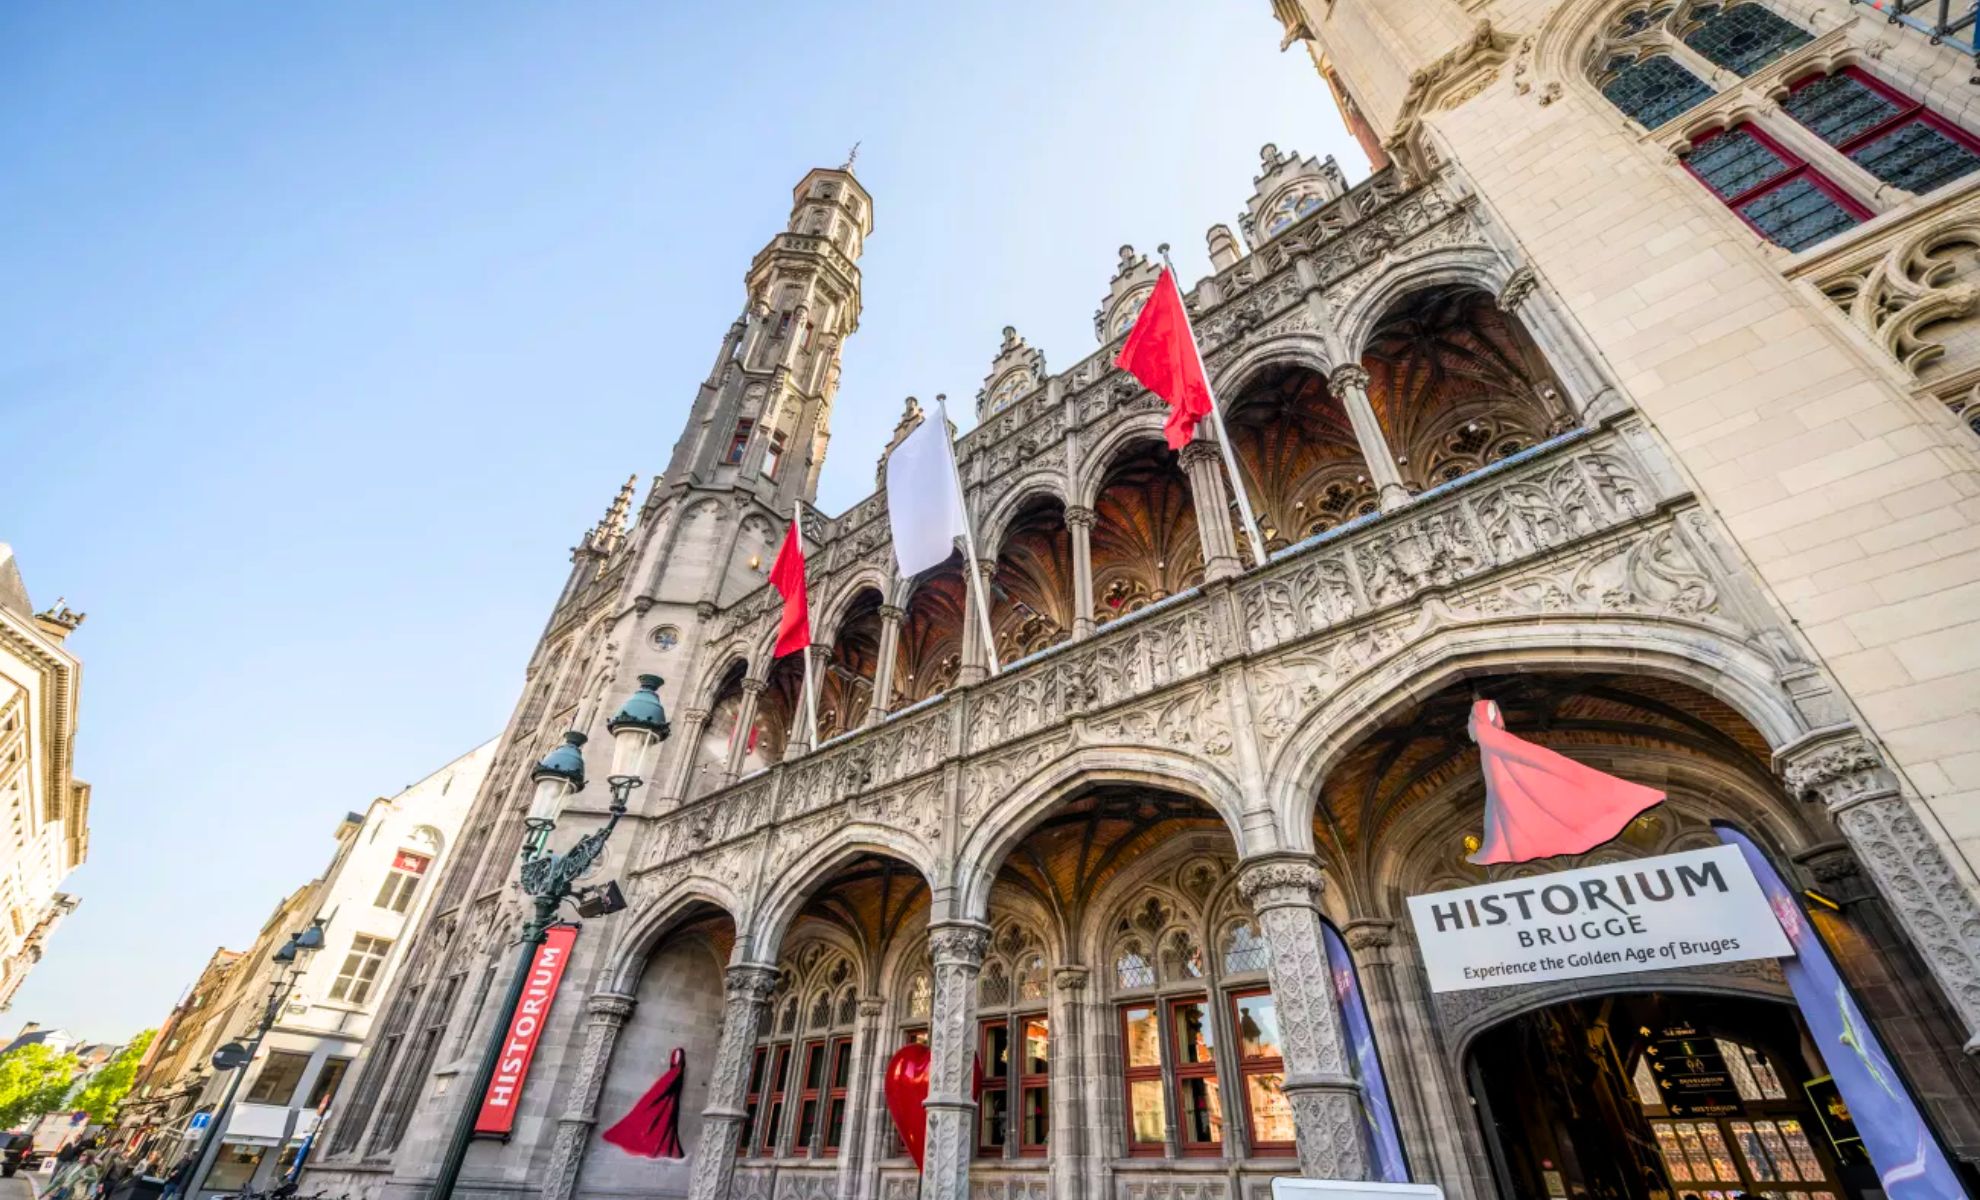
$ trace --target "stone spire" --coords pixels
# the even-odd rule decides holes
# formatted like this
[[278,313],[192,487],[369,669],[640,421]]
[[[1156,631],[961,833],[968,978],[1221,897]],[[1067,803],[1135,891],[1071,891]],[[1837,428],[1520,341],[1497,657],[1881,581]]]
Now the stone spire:
[[630,475],[613,500],[603,517],[587,536],[586,541],[587,548],[609,553],[623,538],[628,528],[628,521],[638,479],[638,473]]

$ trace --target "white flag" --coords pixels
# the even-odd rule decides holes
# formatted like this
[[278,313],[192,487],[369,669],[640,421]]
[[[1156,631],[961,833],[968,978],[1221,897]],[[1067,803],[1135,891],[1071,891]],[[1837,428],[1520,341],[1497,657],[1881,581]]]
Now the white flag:
[[954,551],[956,538],[970,535],[944,407],[938,400],[932,414],[889,455],[886,472],[886,489],[893,543],[901,576],[908,579],[946,561]]

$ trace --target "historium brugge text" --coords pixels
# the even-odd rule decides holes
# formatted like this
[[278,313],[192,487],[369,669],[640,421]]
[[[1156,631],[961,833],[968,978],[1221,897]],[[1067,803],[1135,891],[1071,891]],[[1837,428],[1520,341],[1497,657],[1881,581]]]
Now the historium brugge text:
[[1791,953],[1786,938],[1745,862],[1734,848],[1723,846],[1625,863],[1544,874],[1409,898],[1412,917],[1434,990],[1442,991],[1781,956]]

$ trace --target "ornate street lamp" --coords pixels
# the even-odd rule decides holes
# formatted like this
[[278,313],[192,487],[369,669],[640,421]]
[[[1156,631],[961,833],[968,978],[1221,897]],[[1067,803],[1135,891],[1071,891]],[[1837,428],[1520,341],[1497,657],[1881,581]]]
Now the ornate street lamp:
[[431,1195],[433,1200],[448,1200],[457,1184],[479,1113],[479,1102],[492,1081],[537,950],[566,900],[575,900],[580,916],[604,915],[624,907],[614,883],[585,888],[577,883],[595,866],[619,820],[625,815],[630,794],[643,784],[660,744],[670,736],[671,728],[657,691],[664,681],[657,675],[640,675],[637,690],[606,724],[613,739],[612,768],[606,782],[612,794],[606,822],[560,855],[550,850],[551,839],[566,803],[585,786],[584,734],[570,730],[530,773],[534,789],[528,815],[520,871],[520,887],[534,900],[534,911],[525,923],[507,998],[498,1012],[473,1088],[461,1097],[461,1110]]

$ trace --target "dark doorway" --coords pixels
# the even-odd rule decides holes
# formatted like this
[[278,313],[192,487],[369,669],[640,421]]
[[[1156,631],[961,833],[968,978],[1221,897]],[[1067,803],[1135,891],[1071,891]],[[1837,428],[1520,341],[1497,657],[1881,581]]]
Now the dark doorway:
[[1471,1082],[1504,1196],[1572,1200],[1729,1200],[1742,1194],[1796,1200],[1842,1200],[1879,1185],[1822,1062],[1792,1005],[1757,1000],[1664,993],[1630,993],[1566,1002],[1521,1015],[1481,1035],[1470,1055]]

